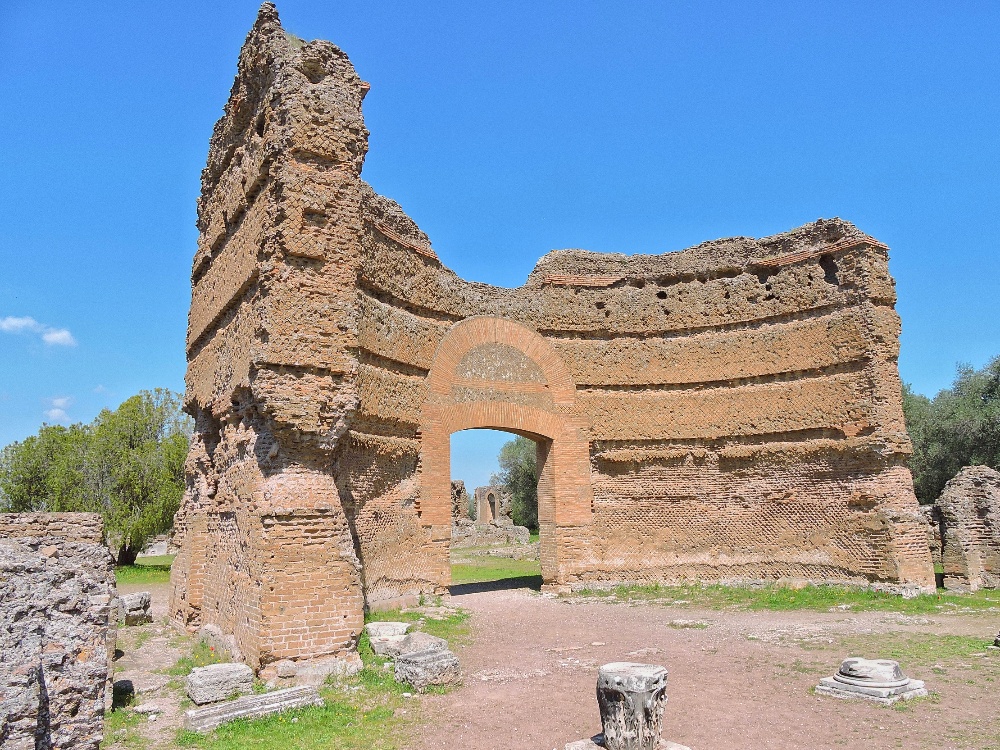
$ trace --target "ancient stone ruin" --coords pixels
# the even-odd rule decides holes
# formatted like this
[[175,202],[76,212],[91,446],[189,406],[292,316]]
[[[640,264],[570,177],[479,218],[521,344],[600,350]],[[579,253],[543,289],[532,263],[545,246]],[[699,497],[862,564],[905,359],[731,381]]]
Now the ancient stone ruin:
[[475,488],[474,499],[476,507],[476,520],[481,524],[497,523],[506,524],[513,524],[511,513],[511,497],[503,488],[492,486]]
[[947,484],[934,504],[923,508],[928,523],[930,547],[933,559],[942,569],[941,583],[947,588],[970,590],[1000,587],[1000,472],[986,466],[970,466],[964,468]]
[[110,663],[115,644],[115,619],[113,613],[115,582],[111,555],[103,543],[103,524],[99,514],[81,513],[0,514],[0,746],[7,750],[36,750],[40,748],[74,748],[80,750],[97,750],[103,738],[103,720],[106,702],[110,703]]
[[515,525],[511,515],[511,495],[505,488],[496,486],[479,487],[474,490],[473,502],[475,509],[475,518],[470,518],[467,513],[463,516],[459,509],[468,507],[469,498],[464,486],[464,482],[453,480],[451,484],[452,500],[452,519],[451,542],[453,548],[490,546],[495,545],[527,545],[530,541],[530,532],[528,528]]
[[899,324],[886,247],[844,220],[824,220],[772,237],[715,240],[681,252],[632,256],[565,250],[545,254],[520,289],[464,281],[442,265],[426,236],[395,202],[378,194],[360,178],[368,143],[361,102],[369,90],[342,51],[326,41],[305,42],[283,32],[274,7],[265,3],[241,53],[233,91],[212,136],[198,207],[199,242],[192,269],[186,404],[196,424],[187,466],[187,490],[175,523],[180,552],[173,566],[170,616],[190,628],[211,623],[232,636],[250,666],[341,654],[354,650],[366,607],[449,590],[452,517],[449,438],[457,430],[494,427],[537,442],[541,569],[548,588],[591,585],[596,582],[780,579],[934,586],[932,565],[906,461],[910,447],[903,420],[897,365]]

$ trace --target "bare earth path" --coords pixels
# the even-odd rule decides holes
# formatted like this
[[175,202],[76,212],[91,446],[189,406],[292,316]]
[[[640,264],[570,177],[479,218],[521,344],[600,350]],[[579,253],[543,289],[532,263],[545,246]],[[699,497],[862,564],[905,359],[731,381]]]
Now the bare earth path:
[[[891,642],[940,634],[979,637],[985,645],[998,628],[997,615],[970,614],[915,617],[883,612],[723,612],[679,607],[550,599],[526,589],[454,594],[451,602],[472,612],[473,643],[459,651],[465,676],[465,686],[446,695],[424,697],[422,720],[409,746],[412,750],[517,748],[547,750],[600,731],[595,694],[596,667],[610,661],[647,661],[665,665],[670,672],[664,737],[699,750],[763,748],[814,750],[845,747],[884,748],[1000,748],[1000,655],[993,650],[961,660],[903,667],[912,678],[923,679],[936,695],[900,709],[814,696],[810,690],[821,677],[831,674],[852,645],[865,644],[873,650]],[[708,624],[691,627],[693,619]]]

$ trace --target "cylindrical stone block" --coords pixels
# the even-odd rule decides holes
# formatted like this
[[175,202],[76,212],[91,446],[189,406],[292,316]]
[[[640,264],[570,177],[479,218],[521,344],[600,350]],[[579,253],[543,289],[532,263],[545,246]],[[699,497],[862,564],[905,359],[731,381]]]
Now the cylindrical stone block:
[[597,695],[604,737],[604,744],[607,750],[655,750],[661,733],[663,709],[667,699],[666,692],[667,670],[662,666],[637,663],[618,662],[603,665],[598,672]]

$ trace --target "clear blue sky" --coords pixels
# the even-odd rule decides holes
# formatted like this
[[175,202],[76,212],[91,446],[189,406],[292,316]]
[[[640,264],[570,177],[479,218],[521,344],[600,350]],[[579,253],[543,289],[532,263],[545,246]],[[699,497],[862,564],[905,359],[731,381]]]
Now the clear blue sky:
[[[930,395],[950,384],[957,361],[980,366],[1000,351],[996,223],[1000,207],[1000,4],[993,2],[431,2],[417,3],[284,0],[278,4],[285,28],[301,37],[329,39],[343,48],[372,88],[364,107],[371,138],[364,176],[378,191],[399,201],[429,235],[441,259],[463,277],[508,286],[521,285],[538,258],[552,248],[578,247],[600,251],[665,252],[723,236],[775,234],[820,217],[842,216],[891,246],[904,326],[901,373],[917,390]],[[86,421],[144,387],[182,388],[190,263],[195,246],[195,201],[211,128],[228,96],[241,43],[256,15],[256,2],[89,3],[6,0],[0,8],[0,445],[32,434],[43,421]],[[455,474],[475,487],[491,472],[456,456]]]

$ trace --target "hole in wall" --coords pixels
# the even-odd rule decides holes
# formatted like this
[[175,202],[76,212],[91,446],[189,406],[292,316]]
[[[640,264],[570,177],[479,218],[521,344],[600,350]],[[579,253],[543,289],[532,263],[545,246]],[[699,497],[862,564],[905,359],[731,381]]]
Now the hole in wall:
[[596,309],[600,310],[605,308],[605,302],[601,301],[596,303],[595,304]]
[[655,294],[657,298],[662,300],[667,298],[667,295],[665,291],[660,291]]
[[840,283],[837,274],[838,270],[838,266],[834,258],[830,255],[822,255],[819,260],[819,264],[824,272],[824,280],[831,285],[839,286]]

